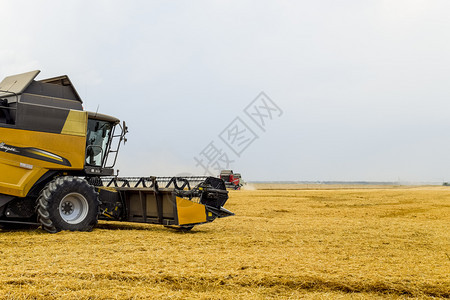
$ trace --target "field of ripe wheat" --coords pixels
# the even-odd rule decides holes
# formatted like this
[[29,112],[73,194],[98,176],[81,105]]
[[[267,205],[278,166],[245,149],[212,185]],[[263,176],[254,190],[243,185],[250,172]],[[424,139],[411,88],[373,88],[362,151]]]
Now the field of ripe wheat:
[[196,227],[189,233],[178,232],[161,226],[102,222],[91,232],[64,232],[50,235],[41,230],[0,232],[0,299],[149,299],[153,298],[174,299],[293,299],[300,298],[323,299],[359,299],[450,298],[450,187],[397,187],[395,188],[313,190],[250,190],[232,191],[226,208],[236,213],[236,216],[217,220],[212,223]]

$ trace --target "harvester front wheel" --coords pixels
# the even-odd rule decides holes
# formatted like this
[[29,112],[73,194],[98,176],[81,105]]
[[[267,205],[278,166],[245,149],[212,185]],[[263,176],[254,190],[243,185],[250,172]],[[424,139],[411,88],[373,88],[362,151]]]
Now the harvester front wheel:
[[62,230],[79,231],[90,231],[97,224],[98,218],[98,198],[94,188],[86,180],[70,176],[66,176],[56,178],[46,185],[39,195],[37,202],[37,209],[38,217],[43,229],[51,233],[55,233]]

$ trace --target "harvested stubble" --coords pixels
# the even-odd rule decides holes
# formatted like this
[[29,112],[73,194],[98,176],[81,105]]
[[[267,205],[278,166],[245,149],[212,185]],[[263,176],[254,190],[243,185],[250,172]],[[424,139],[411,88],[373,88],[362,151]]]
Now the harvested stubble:
[[194,228],[192,232],[181,233],[159,226],[103,222],[91,233],[65,232],[51,235],[40,230],[28,231],[0,232],[0,298],[128,299],[164,298],[169,299],[203,299],[316,298],[349,298],[354,299],[415,297],[419,298],[450,297],[450,189],[442,187],[422,188],[307,190],[232,191],[226,207],[237,215]]

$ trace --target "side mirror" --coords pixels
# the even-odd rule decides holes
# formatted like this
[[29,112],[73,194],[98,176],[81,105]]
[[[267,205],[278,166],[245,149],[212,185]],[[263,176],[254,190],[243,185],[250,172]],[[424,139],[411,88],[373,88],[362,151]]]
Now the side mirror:
[[124,136],[127,132],[128,134],[128,126],[127,128],[126,123],[127,122],[123,121],[123,124]]
[[126,125],[125,121],[123,121],[122,130],[123,130],[122,135],[121,139],[122,138],[124,142],[124,145],[127,141],[127,138],[126,140],[125,136],[128,132],[128,127]]

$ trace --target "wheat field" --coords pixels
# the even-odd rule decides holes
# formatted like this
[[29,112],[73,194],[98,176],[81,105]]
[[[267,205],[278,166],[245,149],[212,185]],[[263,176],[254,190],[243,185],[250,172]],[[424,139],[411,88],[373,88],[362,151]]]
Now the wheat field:
[[184,233],[156,225],[109,222],[102,222],[91,232],[64,232],[49,234],[41,230],[6,231],[0,232],[0,298],[6,299],[225,299],[361,299],[450,298],[450,187],[397,187],[318,189],[278,190],[271,186],[269,190],[252,190],[230,191],[230,201],[224,206],[237,216],[217,220],[209,224],[196,227],[190,232]]

